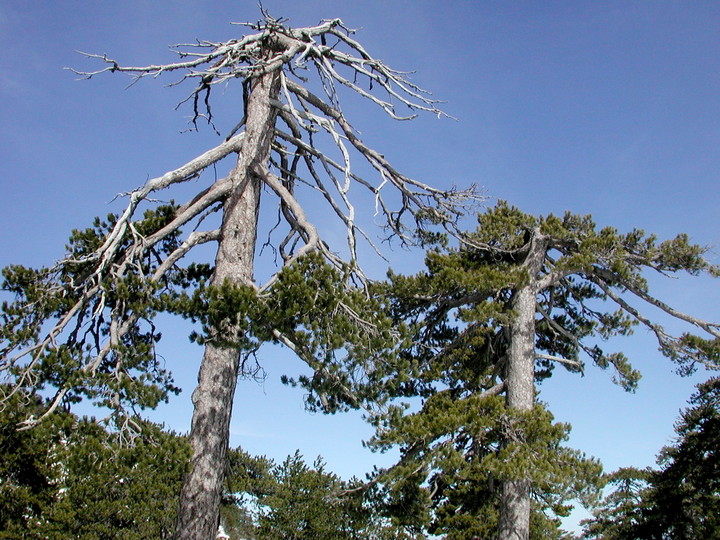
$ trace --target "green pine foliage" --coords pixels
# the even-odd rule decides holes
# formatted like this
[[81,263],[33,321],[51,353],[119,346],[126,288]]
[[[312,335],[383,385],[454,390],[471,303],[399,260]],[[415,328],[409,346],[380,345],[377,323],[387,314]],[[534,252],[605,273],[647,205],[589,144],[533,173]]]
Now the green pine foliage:
[[189,458],[189,449],[185,440],[147,424],[132,445],[120,444],[113,434],[107,434],[93,421],[80,421],[75,429],[60,461],[69,473],[62,482],[58,500],[43,516],[39,529],[47,538],[116,538],[120,535],[127,539],[170,538],[173,531],[179,486]]
[[0,538],[24,538],[30,524],[39,520],[45,509],[53,504],[58,490],[55,483],[60,471],[53,450],[59,448],[73,421],[66,415],[54,415],[34,430],[19,432],[17,428],[18,423],[25,419],[26,409],[41,410],[41,400],[15,394],[8,400],[8,406],[0,410],[0,532]]
[[[97,247],[110,241],[119,216],[109,214],[105,220],[96,219],[92,228],[72,232],[65,258],[53,267],[37,269],[13,266],[3,269],[2,289],[12,297],[0,305],[0,365],[15,383],[13,388],[56,395],[55,405],[67,406],[85,399],[130,417],[135,409],[153,408],[180,391],[161,357],[155,351],[162,334],[154,321],[159,313],[177,314],[198,324],[190,339],[202,345],[211,339],[218,345],[236,348],[244,359],[242,367],[245,375],[256,373],[255,354],[263,343],[278,343],[291,347],[313,372],[313,376],[287,377],[286,382],[309,387],[308,407],[333,412],[376,400],[385,374],[379,356],[395,341],[392,325],[366,287],[352,284],[353,269],[333,267],[318,253],[310,253],[282,269],[265,290],[227,282],[217,287],[209,284],[213,269],[210,265],[176,261],[157,280],[153,277],[164,258],[178,249],[180,230],[164,234],[178,209],[172,203],[145,212],[143,219],[133,222],[118,240],[117,260],[96,260]],[[133,240],[151,235],[163,237],[141,262],[128,263]],[[44,334],[53,324],[57,330],[48,338]],[[122,278],[106,270],[122,268]]]
[[343,506],[343,500],[338,496],[343,487],[342,483],[338,477],[331,473],[326,472],[324,463],[318,458],[311,467],[304,463],[301,454],[297,452],[272,469],[272,474],[275,481],[272,489],[257,499],[259,504],[267,508],[260,518],[260,536],[268,540],[281,540],[289,537],[308,540],[318,538],[354,538],[354,531]]
[[133,441],[123,441],[121,432],[108,432],[92,419],[80,419],[65,411],[56,411],[32,430],[17,431],[18,423],[28,411],[21,410],[28,407],[43,410],[39,398],[21,400],[18,395],[14,408],[3,408],[0,421],[0,531],[0,538],[36,538],[41,539],[89,538],[108,539],[121,537],[129,539],[170,538],[172,534],[181,479],[189,458],[189,447],[185,439],[163,430],[158,426],[138,420],[137,430]]
[[[402,527],[398,527],[375,511],[364,498],[360,483],[356,480],[346,481],[329,471],[321,458],[317,458],[311,465],[305,462],[298,450],[278,465],[268,458],[249,455],[240,449],[229,451],[230,473],[227,479],[225,510],[245,517],[245,526],[238,528],[223,516],[224,529],[229,533],[232,529],[239,537],[260,540],[274,540],[291,538],[299,540],[314,540],[320,538],[332,540],[384,540],[413,538]],[[248,527],[247,516],[252,516]]]
[[[588,361],[603,369],[613,368],[615,383],[632,392],[641,377],[622,352],[607,350],[608,339],[631,334],[636,325],[643,325],[656,336],[660,351],[677,364],[680,373],[690,373],[700,365],[717,367],[720,344],[718,326],[683,314],[652,296],[644,272],[651,271],[667,275],[679,272],[718,274],[704,259],[705,248],[691,244],[686,234],[663,243],[639,230],[623,235],[610,227],[599,229],[589,216],[574,215],[534,217],[502,202],[478,217],[479,227],[464,237],[459,248],[451,249],[442,240],[426,256],[426,270],[410,277],[390,272],[385,291],[391,316],[408,331],[398,354],[413,376],[400,378],[391,386],[394,398],[408,404],[392,406],[378,424],[377,436],[369,443],[378,450],[399,446],[403,455],[398,464],[376,478],[379,499],[408,522],[419,524],[428,532],[455,538],[493,537],[501,503],[499,486],[504,479],[529,479],[532,499],[531,538],[561,537],[558,518],[568,514],[573,499],[592,505],[603,482],[599,463],[564,445],[570,426],[556,423],[541,402],[525,413],[507,408],[503,399],[515,313],[513,306],[517,292],[530,286],[535,293],[534,377],[536,385],[552,375],[558,364],[572,372],[583,373]],[[690,333],[674,336],[642,312],[650,305],[703,331],[704,335]],[[537,273],[529,273],[525,263],[538,249],[542,261]]]
[[720,538],[720,378],[716,377],[700,385],[690,401],[691,407],[684,412],[676,426],[677,442],[661,451],[658,461],[661,469],[650,477],[651,487],[649,510],[644,513],[644,521],[663,534],[676,538]]
[[[107,241],[119,216],[111,214],[104,220],[96,218],[91,228],[72,231],[64,260],[49,268],[32,269],[16,265],[2,269],[2,289],[13,296],[12,300],[3,302],[0,308],[0,362],[9,375],[19,381],[18,387],[30,392],[55,392],[64,404],[75,403],[86,397],[101,406],[121,410],[135,406],[152,408],[178,390],[171,376],[155,353],[155,345],[162,336],[153,323],[154,316],[165,307],[156,300],[160,293],[188,283],[193,271],[176,269],[159,283],[149,278],[157,269],[161,253],[167,255],[179,247],[179,231],[169,233],[120,280],[99,269],[114,268],[129,264],[119,254],[115,260],[98,261],[94,255],[96,248]],[[168,204],[147,211],[118,241],[122,249],[128,249],[134,237],[147,236],[162,229],[175,217],[176,205]],[[126,319],[127,327],[121,338],[106,348],[103,344],[108,337],[118,333],[119,317]],[[51,340],[42,337],[51,325],[57,325]]]
[[388,378],[388,353],[394,345],[397,335],[390,318],[385,315],[379,302],[366,288],[347,286],[352,272],[331,267],[319,254],[310,253],[280,271],[270,287],[261,293],[250,287],[226,283],[216,288],[201,281],[192,294],[181,292],[163,295],[161,299],[167,310],[200,324],[201,330],[193,333],[191,339],[202,344],[210,339],[225,346],[236,348],[245,354],[244,373],[253,373],[253,366],[247,361],[266,342],[290,347],[310,369],[313,375],[283,376],[283,382],[293,386],[301,386],[308,390],[306,406],[310,409],[332,413],[375,403],[382,399]]
[[585,522],[585,538],[615,539],[628,538],[653,540],[670,538],[680,540],[720,538],[720,378],[715,377],[697,386],[698,390],[690,400],[691,407],[684,411],[676,425],[677,440],[675,444],[665,447],[658,456],[659,469],[642,471],[635,475],[628,475],[624,469],[613,474],[612,479],[617,486],[614,492],[610,493],[592,519]]
[[648,486],[648,479],[651,473],[651,469],[639,469],[632,467],[625,467],[605,475],[606,485],[613,490],[603,499],[601,504],[593,512],[593,519],[581,521],[584,528],[583,538],[615,540],[634,538],[633,530],[641,520],[641,513],[644,505],[643,498]]

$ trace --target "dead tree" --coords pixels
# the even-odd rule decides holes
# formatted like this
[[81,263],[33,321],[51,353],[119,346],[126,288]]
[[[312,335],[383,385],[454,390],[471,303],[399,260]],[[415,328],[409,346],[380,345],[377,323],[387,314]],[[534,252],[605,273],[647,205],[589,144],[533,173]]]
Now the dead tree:
[[[465,207],[479,200],[474,188],[464,191],[437,189],[402,175],[381,155],[362,141],[339,107],[339,88],[359,94],[395,120],[409,120],[421,111],[443,116],[435,100],[408,79],[408,74],[393,70],[369,54],[339,19],[325,20],[317,26],[293,29],[267,15],[244,37],[220,43],[204,42],[176,47],[177,63],[136,67],[124,66],[107,56],[87,55],[106,64],[95,72],[75,72],[88,79],[103,73],[128,73],[136,80],[172,73],[181,74],[175,84],[188,82],[194,86],[186,101],[192,104],[195,122],[205,117],[211,122],[210,96],[218,84],[242,81],[244,100],[238,125],[224,141],[180,167],[151,180],[127,194],[126,210],[98,229],[105,231],[97,245],[84,245],[53,266],[26,277],[17,267],[5,276],[11,282],[31,283],[39,295],[23,292],[5,315],[1,367],[12,382],[5,394],[33,387],[46,375],[49,362],[62,360],[73,369],[60,370],[45,386],[56,390],[45,415],[66,401],[85,395],[121,411],[128,400],[124,389],[147,384],[147,366],[153,363],[155,333],[151,307],[140,309],[131,298],[155,296],[183,258],[197,246],[215,241],[217,250],[211,284],[217,287],[234,285],[252,289],[258,298],[270,290],[279,273],[262,283],[253,278],[260,198],[274,196],[285,236],[275,244],[280,261],[277,272],[313,252],[351,276],[348,287],[365,282],[356,251],[359,237],[376,247],[369,234],[358,225],[358,212],[374,212],[390,237],[410,243],[419,222],[425,220],[454,232]],[[206,339],[198,385],[192,395],[194,411],[190,435],[193,457],[181,496],[176,539],[195,539],[215,537],[232,403],[245,352],[228,346],[226,336],[244,332],[241,326],[227,326]],[[157,193],[196,178],[222,160],[237,155],[235,166],[226,177],[212,181],[188,201],[171,209],[161,224],[151,228],[139,212]],[[326,245],[295,194],[304,189],[318,194],[346,230],[347,245],[341,248]],[[144,365],[130,367],[128,348],[139,340],[150,350]],[[365,159],[379,176],[377,182],[359,175],[350,165],[357,156]],[[358,189],[371,193],[375,208],[355,208],[353,194]],[[214,230],[201,230],[207,215],[218,211],[222,224]],[[302,354],[289,336],[276,329],[273,337]],[[141,323],[150,328],[143,342],[138,329]],[[116,291],[132,288],[134,296],[124,297]],[[324,146],[315,143],[322,135],[333,144]],[[181,227],[194,228],[192,233],[179,237]],[[19,328],[27,330],[20,338],[9,337]],[[161,369],[152,375],[159,381],[165,376]],[[309,75],[314,72],[316,80],[309,85]],[[28,427],[42,418],[31,418]]]

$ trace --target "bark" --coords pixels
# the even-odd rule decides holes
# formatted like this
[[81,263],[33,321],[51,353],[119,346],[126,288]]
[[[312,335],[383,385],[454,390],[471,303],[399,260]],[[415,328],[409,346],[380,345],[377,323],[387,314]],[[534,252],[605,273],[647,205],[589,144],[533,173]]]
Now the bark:
[[[280,198],[280,216],[291,232],[278,246],[285,267],[311,249],[317,249],[332,266],[353,269],[353,278],[364,284],[368,283],[357,260],[357,238],[362,237],[380,254],[367,233],[357,225],[351,185],[368,190],[391,238],[413,245],[413,236],[406,234],[420,223],[411,216],[438,217],[438,223],[451,233],[459,233],[458,222],[482,200],[474,186],[466,190],[440,190],[401,175],[381,155],[361,142],[340,109],[336,89],[345,87],[378,106],[393,119],[411,119],[419,110],[444,115],[429,94],[364,50],[339,19],[322,21],[318,26],[293,29],[266,15],[265,20],[251,26],[257,33],[219,43],[204,41],[176,47],[179,62],[126,67],[105,55],[87,54],[105,64],[101,70],[77,73],[87,80],[106,71],[132,74],[135,81],[176,71],[182,76],[172,86],[187,80],[196,86],[184,101],[192,103],[193,123],[203,116],[211,121],[210,91],[237,78],[243,81],[243,96],[249,93],[242,121],[233,130],[229,139],[180,168],[147,182],[144,186],[129,193],[129,203],[99,248],[78,257],[72,253],[51,268],[42,282],[51,298],[62,290],[62,298],[77,299],[68,308],[39,319],[28,317],[30,330],[43,337],[29,347],[22,336],[3,348],[0,369],[17,369],[11,395],[47,372],[47,363],[55,358],[61,335],[70,334],[72,343],[89,322],[90,326],[83,339],[89,350],[81,379],[107,385],[104,363],[117,345],[137,330],[140,314],[128,311],[123,303],[109,302],[105,284],[143,275],[146,260],[158,261],[150,282],[160,283],[195,246],[212,241],[219,242],[213,283],[251,283],[264,291],[278,278],[275,272],[264,285],[253,282],[253,261],[256,241],[260,188],[264,183]],[[242,351],[223,348],[209,340],[201,365],[198,386],[193,394],[194,412],[190,436],[193,455],[181,497],[175,538],[201,540],[215,536],[232,404]],[[157,191],[194,179],[232,152],[240,153],[234,173],[199,193],[178,209],[174,220],[145,238],[136,229],[139,205]],[[345,228],[350,257],[344,260],[322,241],[291,190],[283,182],[286,178],[306,187],[326,201]],[[207,211],[215,211],[221,202],[225,205],[221,230],[192,232],[171,254],[155,248],[183,225],[201,226]],[[116,378],[132,376],[136,384],[166,391],[168,384],[164,373],[150,372],[152,379],[129,374],[120,354],[112,373]],[[87,395],[85,384],[78,388],[79,378],[47,382],[58,390],[46,415],[59,406],[68,392]],[[294,156],[289,170],[283,170],[283,180],[266,171],[273,135],[283,139],[276,149],[281,164],[288,156]],[[379,176],[377,185],[350,171],[350,151],[356,151]],[[306,80],[295,70],[317,68],[322,98],[289,79]],[[116,415],[127,414],[126,405],[147,405],[145,397],[117,395]],[[313,144],[315,134],[344,157],[338,163]],[[292,135],[274,130],[278,107]],[[78,265],[88,265],[92,273],[75,281]],[[385,190],[392,187],[398,192],[393,205],[385,200]],[[414,113],[407,117],[399,116],[394,110],[405,105]],[[296,164],[304,162],[307,177],[297,176]],[[32,302],[20,305],[30,313],[37,308]],[[222,328],[231,334],[235,338],[240,328]],[[244,122],[245,132],[232,137]],[[367,78],[371,90],[364,90]]]
[[[206,346],[199,374],[198,385],[193,394],[194,413],[189,437],[193,456],[181,493],[175,536],[176,540],[193,540],[214,539],[217,533],[219,508],[223,485],[231,415],[241,352],[233,348],[216,346],[210,341]],[[223,219],[212,285],[220,285],[227,280],[239,284],[248,284],[252,282],[261,186],[261,181],[269,155],[277,110],[271,104],[271,100],[276,98],[279,87],[279,71],[264,74],[256,81],[248,99],[245,138],[232,178],[234,186],[224,206]]]
[[[510,342],[505,379],[507,408],[519,411],[530,411],[534,404],[535,319],[537,298],[537,279],[548,247],[536,231],[530,242],[530,249],[524,264],[529,274],[529,282],[516,292],[513,302],[515,318],[510,329]],[[530,480],[522,477],[502,480],[500,512],[497,540],[527,540],[529,536],[530,506]],[[513,433],[505,436],[522,437],[522,433]]]

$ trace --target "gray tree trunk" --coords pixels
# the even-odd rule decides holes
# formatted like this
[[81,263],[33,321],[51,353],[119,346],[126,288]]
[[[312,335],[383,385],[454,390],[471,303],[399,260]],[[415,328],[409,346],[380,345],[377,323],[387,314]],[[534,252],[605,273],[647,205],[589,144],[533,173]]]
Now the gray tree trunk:
[[[546,252],[546,245],[536,232],[531,239],[529,252],[524,264],[529,273],[529,282],[517,291],[513,303],[515,318],[510,330],[510,342],[505,379],[506,389],[506,404],[508,408],[520,411],[530,411],[534,404],[535,319],[537,296],[537,277],[542,265]],[[527,478],[505,479],[501,486],[501,500],[497,539],[502,540],[529,540],[530,504],[530,482]],[[523,433],[514,433],[514,437],[523,437]]]
[[[215,346],[211,341],[206,346],[200,369],[197,386],[192,397],[194,409],[189,439],[193,453],[190,469],[184,481],[180,499],[175,536],[176,540],[210,540],[216,538],[220,502],[224,478],[233,400],[238,376],[240,352],[232,348]],[[227,280],[239,284],[252,282],[261,186],[260,172],[264,171],[269,155],[277,111],[269,104],[278,94],[280,72],[274,71],[256,80],[247,102],[247,118],[243,146],[232,174],[234,187],[224,206],[221,232],[212,284],[220,285]]]

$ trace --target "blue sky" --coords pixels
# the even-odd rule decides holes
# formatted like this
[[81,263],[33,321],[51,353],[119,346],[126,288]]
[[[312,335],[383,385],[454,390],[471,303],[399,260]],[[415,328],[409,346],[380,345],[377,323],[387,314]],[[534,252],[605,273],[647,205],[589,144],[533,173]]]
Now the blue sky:
[[[444,109],[458,121],[428,117],[404,124],[384,119],[379,110],[347,108],[366,140],[408,176],[439,186],[481,184],[489,197],[508,200],[528,213],[591,213],[599,224],[626,230],[639,227],[665,237],[687,231],[696,243],[720,245],[720,26],[720,4],[708,2],[626,2],[322,1],[264,1],[271,15],[286,17],[296,26],[314,25],[322,18],[341,17],[370,51],[397,69],[416,70],[412,80],[447,102]],[[175,2],[33,1],[5,0],[0,6],[0,159],[4,166],[0,184],[0,264],[46,265],[60,257],[70,229],[88,225],[93,217],[121,208],[112,198],[182,164],[214,144],[217,138],[210,129],[186,134],[188,108],[173,109],[185,90],[163,88],[170,80],[146,80],[126,90],[129,80],[115,74],[81,82],[62,67],[92,69],[95,65],[74,51],[105,53],[128,65],[172,61],[166,45],[198,39],[226,40],[244,31],[228,23],[258,20],[257,2],[193,1]],[[670,441],[674,420],[704,372],[691,379],[680,379],[643,332],[616,343],[645,374],[637,394],[627,395],[610,382],[610,374],[589,367],[584,378],[560,374],[542,386],[541,393],[559,420],[573,423],[572,445],[602,459],[608,470],[625,465],[649,466],[660,447]],[[363,473],[389,457],[371,455],[359,442],[370,433],[355,415],[321,416],[302,412],[301,392],[279,386],[278,377],[299,367],[284,351],[268,350],[262,358],[269,376],[263,385],[242,381],[237,394],[231,443],[280,459],[298,448],[310,459],[322,453],[332,469],[346,476]],[[186,324],[172,323],[163,352],[185,392],[155,414],[181,432],[189,427],[189,400],[201,352],[186,343]],[[720,293],[716,282],[703,278],[656,283],[662,296],[686,311],[717,321]],[[420,254],[388,253],[397,271],[416,272]],[[228,93],[218,127],[226,132],[239,118]],[[382,276],[382,263],[368,260],[372,272]],[[716,248],[710,258],[720,263]]]

